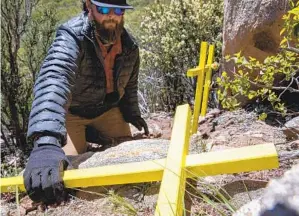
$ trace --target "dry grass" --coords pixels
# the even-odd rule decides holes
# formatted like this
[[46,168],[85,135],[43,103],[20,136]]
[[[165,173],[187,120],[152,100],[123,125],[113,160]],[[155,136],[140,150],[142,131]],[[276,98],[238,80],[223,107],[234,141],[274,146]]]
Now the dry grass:
[[[58,206],[40,206],[35,210],[28,213],[27,215],[39,215],[37,216],[46,215],[50,216],[63,215],[67,216],[92,215],[102,216],[101,215],[121,216],[125,215],[129,216],[142,215],[153,215],[155,209],[155,205],[151,206],[151,208],[146,207],[143,200],[138,201],[130,199],[117,193],[116,191],[107,189],[105,193],[101,193],[77,189],[75,190],[89,194],[96,198],[92,200],[81,199],[70,195],[71,197],[69,201]],[[229,195],[219,191],[219,187],[207,183],[202,179],[189,179],[186,183],[186,188],[182,186],[185,190],[185,202],[183,203],[184,215],[231,215],[236,210],[229,200]],[[24,215],[24,205],[18,199],[18,193],[16,193],[16,201],[14,204],[10,204],[10,215]],[[156,202],[158,196],[154,194],[154,202]],[[126,185],[125,187],[137,187],[135,186],[130,186]]]

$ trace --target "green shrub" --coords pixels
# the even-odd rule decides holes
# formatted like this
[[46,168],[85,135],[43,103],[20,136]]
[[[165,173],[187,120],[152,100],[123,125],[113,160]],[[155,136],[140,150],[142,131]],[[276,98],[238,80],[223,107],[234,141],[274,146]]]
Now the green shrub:
[[222,45],[221,38],[223,18],[223,0],[209,0],[205,1],[197,0],[178,0],[172,1],[168,4],[158,3],[154,4],[145,11],[145,15],[142,17],[140,41],[141,41],[141,76],[140,89],[147,101],[148,105],[150,111],[161,110],[171,111],[175,109],[177,105],[191,101],[193,97],[193,80],[186,77],[186,73],[188,69],[194,67],[198,64],[199,49],[201,41],[206,41],[216,44],[216,48],[217,58],[220,58]]

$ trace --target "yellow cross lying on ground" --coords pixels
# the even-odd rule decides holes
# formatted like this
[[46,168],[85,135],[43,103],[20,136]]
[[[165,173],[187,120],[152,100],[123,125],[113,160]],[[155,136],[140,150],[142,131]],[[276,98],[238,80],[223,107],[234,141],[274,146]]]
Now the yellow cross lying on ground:
[[[266,144],[206,153],[192,155],[188,155],[191,120],[191,111],[189,105],[184,105],[177,107],[170,145],[167,158],[158,160],[123,164],[92,168],[66,171],[62,173],[63,180],[67,188],[99,186],[122,184],[147,182],[158,181],[162,180],[155,215],[167,216],[182,215],[183,210],[184,192],[185,182],[186,178],[194,178],[194,177],[243,172],[258,170],[269,169],[278,167],[278,157],[274,144]],[[25,192],[22,175],[17,177],[1,178],[0,182],[1,192],[10,192],[18,190]]]

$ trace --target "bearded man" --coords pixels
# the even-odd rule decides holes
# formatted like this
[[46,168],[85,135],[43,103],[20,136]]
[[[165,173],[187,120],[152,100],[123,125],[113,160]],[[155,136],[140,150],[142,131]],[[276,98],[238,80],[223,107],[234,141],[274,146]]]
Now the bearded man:
[[123,137],[132,136],[128,122],[148,134],[148,127],[140,113],[137,94],[139,66],[140,62],[138,45],[124,27],[124,15],[126,10],[134,8],[127,4],[125,0],[86,0],[84,7],[85,11],[80,15],[70,20],[58,28],[55,39],[48,52],[35,83],[34,90],[34,98],[29,120],[28,139],[35,144],[24,172],[24,182],[27,192],[32,200],[48,203],[60,202],[66,193],[60,173],[71,165],[66,155],[76,155],[84,153],[87,149],[85,128],[90,128],[97,131],[105,137]]

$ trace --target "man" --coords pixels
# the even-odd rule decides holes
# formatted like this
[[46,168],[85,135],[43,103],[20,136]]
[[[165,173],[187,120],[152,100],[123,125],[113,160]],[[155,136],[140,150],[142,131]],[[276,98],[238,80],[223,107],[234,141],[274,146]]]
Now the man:
[[50,203],[61,201],[65,194],[64,187],[60,173],[71,165],[66,156],[80,154],[86,151],[86,140],[85,131],[86,127],[92,128],[98,131],[104,136],[115,137],[132,136],[128,123],[132,124],[140,130],[144,129],[146,135],[148,131],[146,123],[141,117],[137,95],[139,64],[139,48],[132,38],[124,28],[124,16],[125,10],[133,8],[123,0],[86,0],[85,12],[62,25],[58,28],[56,37],[47,54],[34,87],[34,99],[29,121],[28,137],[34,144],[34,148],[29,158],[24,174],[24,182],[27,192],[32,200]]

